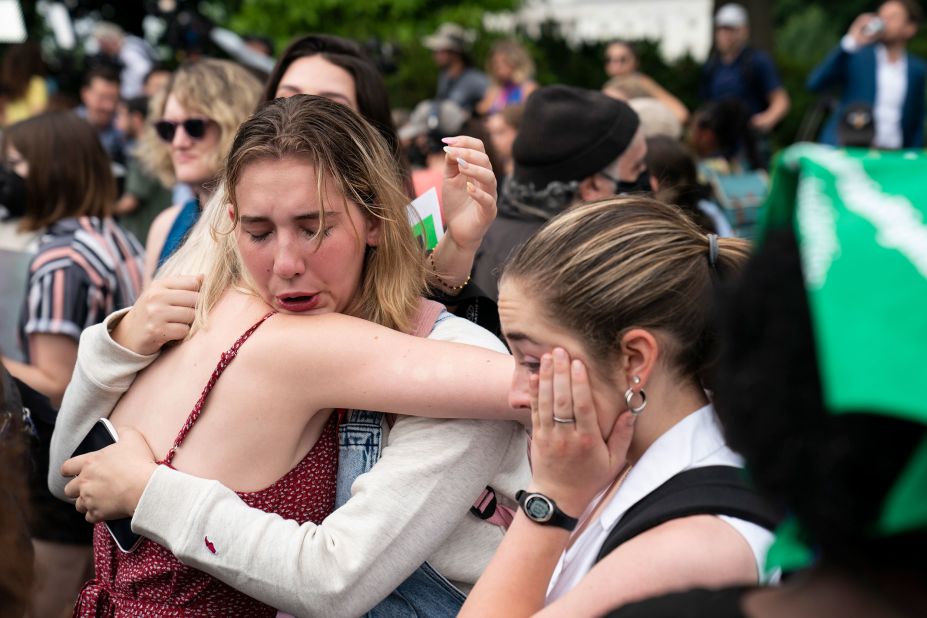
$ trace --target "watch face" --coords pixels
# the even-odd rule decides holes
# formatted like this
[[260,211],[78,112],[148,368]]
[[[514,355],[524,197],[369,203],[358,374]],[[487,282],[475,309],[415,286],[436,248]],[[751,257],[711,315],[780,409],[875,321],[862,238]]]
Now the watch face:
[[545,522],[549,520],[553,513],[553,506],[549,500],[545,497],[540,495],[535,495],[530,497],[526,500],[524,509],[529,518],[538,522]]

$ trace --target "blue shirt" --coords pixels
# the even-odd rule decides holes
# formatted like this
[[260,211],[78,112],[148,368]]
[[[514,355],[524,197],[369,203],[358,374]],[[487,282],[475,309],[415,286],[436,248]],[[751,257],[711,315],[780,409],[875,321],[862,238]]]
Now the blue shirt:
[[195,197],[185,203],[182,207],[174,221],[169,231],[160,255],[158,261],[158,268],[160,268],[173,253],[182,245],[190,231],[196,223],[201,213],[199,202]]
[[700,90],[700,96],[703,100],[716,101],[728,98],[736,98],[744,102],[751,114],[759,113],[767,109],[769,95],[775,90],[781,87],[781,82],[771,58],[763,51],[746,47],[731,64],[726,64],[719,58],[710,59],[703,68]]

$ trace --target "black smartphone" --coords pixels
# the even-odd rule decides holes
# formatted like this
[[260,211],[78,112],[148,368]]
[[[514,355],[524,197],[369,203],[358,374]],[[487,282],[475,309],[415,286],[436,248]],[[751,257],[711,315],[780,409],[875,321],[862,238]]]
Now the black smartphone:
[[[71,455],[74,457],[99,450],[117,442],[118,436],[115,429],[109,420],[101,417]],[[141,541],[142,537],[131,530],[131,518],[121,518],[119,519],[104,521],[118,548],[123,552],[127,553],[133,551]]]

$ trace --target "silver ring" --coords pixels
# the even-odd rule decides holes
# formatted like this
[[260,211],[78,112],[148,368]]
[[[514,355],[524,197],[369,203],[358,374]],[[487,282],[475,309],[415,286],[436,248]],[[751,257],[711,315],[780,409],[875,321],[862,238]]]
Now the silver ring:
[[553,418],[554,422],[562,424],[572,424],[576,422],[576,418],[561,418],[554,415],[552,418]]
[[635,394],[632,388],[628,388],[625,395],[626,402],[631,413],[636,417],[642,413],[646,407],[647,403],[646,395],[644,389],[640,389],[639,392],[641,399],[640,405],[636,407],[632,405],[632,400]]

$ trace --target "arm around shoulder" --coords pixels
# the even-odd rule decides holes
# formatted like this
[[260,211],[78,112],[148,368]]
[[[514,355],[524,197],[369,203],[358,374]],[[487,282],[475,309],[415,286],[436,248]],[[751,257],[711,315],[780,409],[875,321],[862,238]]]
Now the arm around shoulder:
[[298,615],[360,615],[372,608],[436,551],[469,513],[469,506],[495,472],[514,431],[509,424],[400,418],[391,431],[390,441],[377,465],[355,482],[350,500],[318,525],[309,522],[301,524],[247,506],[234,492],[215,481],[200,479],[160,465],[148,482],[133,518],[133,529],[166,547],[181,560],[274,607]]
[[[307,385],[303,395],[308,410],[335,408],[363,409],[439,418],[481,418],[495,420],[517,420],[521,418],[508,404],[508,392],[514,362],[510,356],[462,344],[433,341],[408,335],[362,320],[342,315],[315,316],[310,320],[295,316],[279,315],[268,321],[263,330],[264,336],[250,345],[263,359],[258,370],[265,371],[269,381]],[[315,354],[281,355],[279,349],[316,350]],[[314,376],[310,384],[305,381],[307,375]]]

